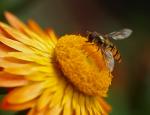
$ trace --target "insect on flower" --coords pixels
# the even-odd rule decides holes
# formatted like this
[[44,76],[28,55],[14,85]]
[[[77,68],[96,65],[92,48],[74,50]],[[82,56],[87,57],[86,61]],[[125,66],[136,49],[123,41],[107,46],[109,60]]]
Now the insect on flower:
[[92,55],[86,57],[98,48],[84,41],[88,39],[80,35],[64,35],[58,39],[55,33],[52,29],[43,30],[35,21],[29,20],[27,24],[25,24],[10,12],[5,12],[5,16],[8,21],[10,25],[0,22],[0,88],[12,89],[5,93],[6,94],[0,103],[0,109],[7,110],[15,111],[28,110],[26,115],[107,115],[111,112],[111,107],[105,100],[110,86],[112,81],[113,76],[105,63],[102,53],[97,52]]
[[107,34],[103,35],[99,33],[95,32],[87,32],[88,34],[88,40],[87,42],[93,43],[97,45],[98,46],[98,50],[101,49],[102,51],[103,56],[105,57],[107,66],[112,73],[114,66],[114,58],[119,64],[121,61],[121,56],[119,51],[115,45],[111,42],[111,39],[117,40],[121,40],[127,38],[131,35],[132,31],[131,29],[123,29],[118,31],[117,31]]

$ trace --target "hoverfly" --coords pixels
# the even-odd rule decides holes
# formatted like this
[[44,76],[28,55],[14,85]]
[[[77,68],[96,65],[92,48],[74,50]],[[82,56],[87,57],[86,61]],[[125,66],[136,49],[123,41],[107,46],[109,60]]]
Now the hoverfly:
[[117,31],[107,34],[103,35],[96,32],[88,32],[88,40],[87,42],[93,43],[97,45],[98,47],[98,51],[101,48],[102,53],[106,60],[106,61],[107,66],[112,73],[114,66],[114,60],[118,62],[119,64],[121,61],[121,56],[119,51],[115,45],[111,42],[111,39],[117,40],[121,40],[127,38],[131,35],[132,31],[131,29],[123,29],[118,31]]

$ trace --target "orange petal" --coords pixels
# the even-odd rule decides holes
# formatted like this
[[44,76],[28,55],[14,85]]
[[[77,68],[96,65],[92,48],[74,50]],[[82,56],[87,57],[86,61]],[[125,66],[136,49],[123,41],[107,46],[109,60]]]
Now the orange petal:
[[34,84],[26,86],[20,88],[16,88],[9,93],[6,97],[7,102],[11,104],[17,104],[24,103],[31,100],[35,98],[41,94],[44,87],[44,84],[42,83],[36,83],[38,84]]
[[26,114],[29,115],[36,115],[34,114],[35,112],[35,108],[34,108],[30,109],[30,111]]
[[[29,115],[47,115],[45,113],[47,108],[42,109],[44,110],[36,111],[38,110],[34,107],[26,114]],[[50,115],[50,114],[49,113],[49,115]]]
[[47,35],[47,32],[43,31],[41,27],[33,20],[29,20],[28,23],[29,28],[33,31],[39,35],[44,39],[48,42],[47,43],[51,44],[52,46],[54,42],[52,43],[49,37],[49,35]]
[[4,109],[5,110],[11,110],[15,111],[24,110],[30,108],[34,106],[36,102],[36,100],[32,100],[25,103],[17,104],[11,104],[6,101],[6,98],[4,98],[0,106],[0,108]]
[[[17,17],[10,13],[10,12],[5,12],[5,16],[8,21],[10,23],[10,25],[12,25],[14,27],[20,30],[22,30],[25,33],[31,37],[31,36],[37,39],[37,35],[34,34],[33,32],[28,29],[28,27],[22,22]],[[41,38],[40,39],[38,38],[38,40],[40,40],[42,42],[44,41]],[[49,43],[52,45],[52,43],[50,42]],[[50,45],[47,45],[47,47]],[[47,43],[48,44],[48,43]]]
[[13,62],[1,59],[0,60],[0,67],[3,67],[4,68],[3,71],[6,72],[17,75],[27,75],[32,73],[39,70],[38,69],[38,68],[32,64],[27,64],[13,63]]
[[15,16],[11,13],[9,12],[5,12],[5,16],[8,21],[10,24],[11,25],[16,28],[19,29],[25,28],[27,26],[22,22]]
[[0,43],[0,57],[3,57],[7,52],[12,51],[13,51],[12,48],[7,47],[7,46],[2,43]]
[[40,26],[33,20],[29,20],[28,23],[29,28],[35,32],[36,33],[42,36],[45,36],[46,35]]
[[57,42],[57,38],[53,30],[51,29],[47,29],[46,32],[50,38],[53,42],[55,45]]
[[0,87],[14,87],[26,85],[28,83],[28,79],[27,81],[23,76],[17,76],[9,74],[3,72],[1,73],[0,74]]
[[109,113],[111,110],[111,106],[107,103],[106,102],[103,98],[100,98],[100,100],[99,98],[100,104],[106,113]]

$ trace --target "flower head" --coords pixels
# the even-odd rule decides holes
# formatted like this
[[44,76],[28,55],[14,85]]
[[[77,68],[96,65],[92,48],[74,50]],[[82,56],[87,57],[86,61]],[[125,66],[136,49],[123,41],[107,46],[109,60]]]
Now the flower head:
[[33,20],[29,20],[28,24],[26,25],[19,20],[13,15],[10,13],[6,12],[5,15],[7,19],[11,26],[4,23],[0,22],[0,87],[11,88],[1,103],[1,108],[8,110],[12,110],[17,111],[26,109],[30,109],[27,115],[107,115],[110,110],[110,106],[102,99],[107,96],[107,92],[110,84],[111,84],[112,76],[109,70],[106,66],[105,60],[103,56],[100,51],[97,51],[97,47],[86,42],[86,38],[79,35],[65,35],[58,40],[53,30],[49,29],[43,31]]

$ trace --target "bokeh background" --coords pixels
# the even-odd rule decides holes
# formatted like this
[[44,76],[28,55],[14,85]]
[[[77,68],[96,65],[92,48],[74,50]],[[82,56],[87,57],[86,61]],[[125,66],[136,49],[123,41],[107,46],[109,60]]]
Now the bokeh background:
[[[123,61],[121,64],[116,64],[114,72],[114,78],[112,84],[110,88],[109,95],[107,99],[113,108],[111,115],[150,115],[150,7],[149,3],[145,0],[83,0],[0,0],[0,21],[6,21],[3,16],[4,11],[10,11],[16,15],[20,18],[25,22],[29,19],[33,19],[37,21],[43,28],[49,27],[53,28],[56,32],[59,37],[66,34],[77,34],[86,35],[86,30],[92,31],[96,31],[102,33],[107,33],[124,28],[129,28],[133,30],[133,34],[130,38],[120,41],[114,41],[120,51],[122,55]],[[9,111],[0,110],[0,115],[24,115],[24,112],[17,113]],[[5,91],[0,89],[1,99]]]

